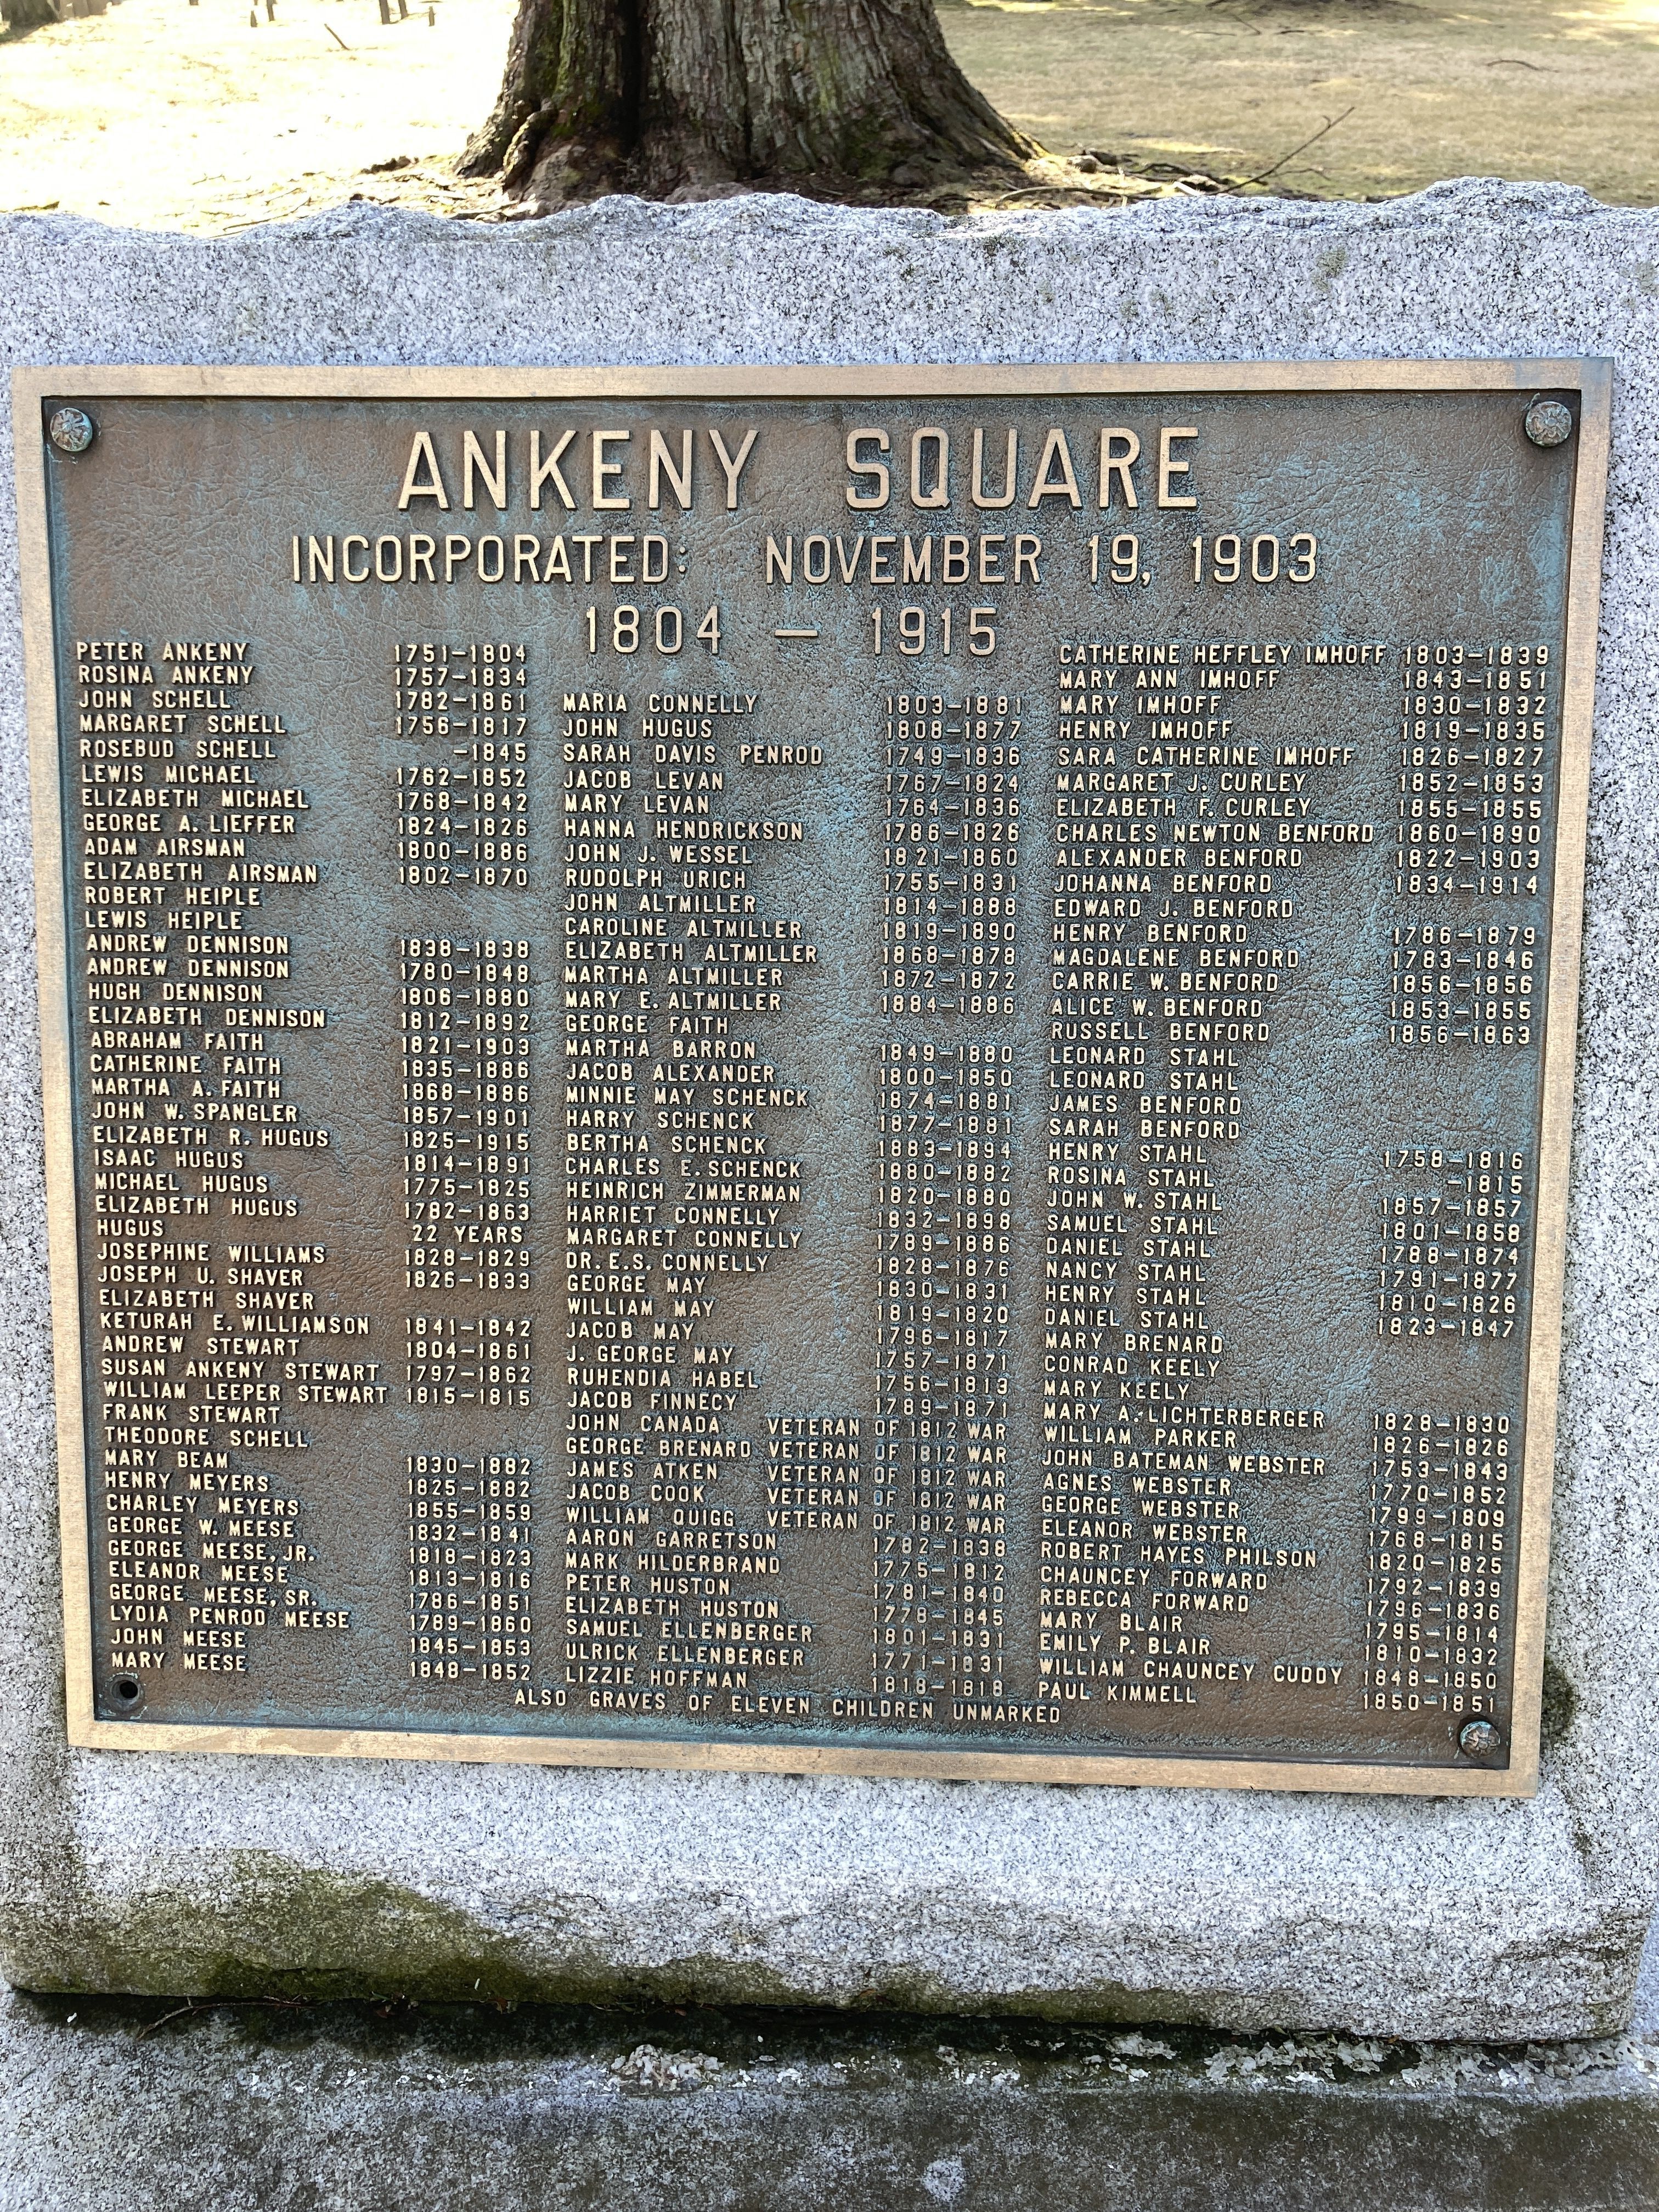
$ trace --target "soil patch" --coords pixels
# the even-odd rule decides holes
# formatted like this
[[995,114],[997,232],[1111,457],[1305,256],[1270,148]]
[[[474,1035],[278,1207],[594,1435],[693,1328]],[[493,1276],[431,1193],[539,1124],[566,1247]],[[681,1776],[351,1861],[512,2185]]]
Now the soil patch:
[[[995,196],[1010,206],[1240,187],[1328,198],[1390,196],[1462,173],[1577,182],[1603,199],[1639,206],[1659,203],[1659,0],[1490,0],[1474,9],[1436,0],[942,0],[940,18],[957,59],[1002,111],[1060,159],[1036,166],[1028,190]],[[491,106],[499,82],[514,0],[121,0],[102,13],[0,35],[0,210],[58,208],[140,227],[226,232],[361,198],[483,218],[500,212],[496,185],[458,180],[453,160]]]

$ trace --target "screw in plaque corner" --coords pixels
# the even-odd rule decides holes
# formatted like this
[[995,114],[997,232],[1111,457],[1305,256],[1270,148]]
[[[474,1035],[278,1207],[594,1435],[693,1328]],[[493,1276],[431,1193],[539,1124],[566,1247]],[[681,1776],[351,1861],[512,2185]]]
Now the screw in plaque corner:
[[134,1715],[143,1703],[143,1689],[142,1684],[135,1675],[122,1674],[114,1677],[110,1683],[111,1696],[118,1712],[124,1716]]
[[1491,1720],[1477,1718],[1467,1722],[1459,1732],[1458,1745],[1461,1751],[1471,1758],[1488,1758],[1502,1747],[1503,1739],[1501,1732]]
[[1525,434],[1536,447],[1548,448],[1561,446],[1571,434],[1574,426],[1571,410],[1561,400],[1540,398],[1534,400],[1527,410],[1524,419]]
[[46,432],[52,445],[62,453],[73,456],[86,453],[96,436],[96,426],[88,414],[80,408],[65,406],[56,410],[50,417]]

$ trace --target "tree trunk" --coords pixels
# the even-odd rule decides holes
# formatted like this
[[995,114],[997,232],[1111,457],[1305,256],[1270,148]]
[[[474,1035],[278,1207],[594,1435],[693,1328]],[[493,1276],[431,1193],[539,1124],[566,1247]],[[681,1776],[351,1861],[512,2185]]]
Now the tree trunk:
[[506,193],[543,208],[620,190],[661,199],[692,199],[739,187],[788,188],[820,198],[915,197],[994,171],[1006,176],[1040,149],[997,113],[960,73],[945,44],[931,0],[520,0],[501,94],[492,116],[471,142],[460,165],[464,175],[501,174]]

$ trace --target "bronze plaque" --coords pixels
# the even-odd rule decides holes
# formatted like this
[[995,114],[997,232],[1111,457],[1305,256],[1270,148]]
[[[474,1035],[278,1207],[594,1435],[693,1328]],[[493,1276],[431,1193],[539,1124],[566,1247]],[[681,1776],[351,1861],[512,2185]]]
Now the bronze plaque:
[[1516,1796],[1534,1787],[1607,386],[1605,364],[1560,362],[1177,368],[562,372],[52,369],[21,373],[16,394],[33,733],[71,1740],[84,1745]]

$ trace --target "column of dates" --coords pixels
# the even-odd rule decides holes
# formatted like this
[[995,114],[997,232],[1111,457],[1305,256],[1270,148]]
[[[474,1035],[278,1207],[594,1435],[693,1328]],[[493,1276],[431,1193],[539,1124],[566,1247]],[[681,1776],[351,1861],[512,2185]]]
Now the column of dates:
[[[937,1042],[912,1036],[881,1043],[876,1103],[878,1302],[872,1689],[879,1694],[926,1698],[936,1686],[933,1666],[944,1655],[957,1441],[950,1342],[952,1327],[951,1144],[941,1124],[941,1095],[949,1083]],[[890,698],[886,725],[882,1012],[918,1024],[955,1002],[960,981],[954,923],[960,885],[947,883],[946,828],[960,816],[960,763],[946,767],[945,700],[919,696]]]
[[1540,928],[1529,920],[1504,920],[1501,921],[1401,923],[1393,927],[1389,948],[1390,976],[1389,1042],[1409,1047],[1462,1043],[1525,1047],[1541,1038],[1541,994],[1546,981]]
[[980,694],[953,701],[942,695],[896,694],[888,698],[884,775],[887,836],[883,936],[882,1012],[891,1016],[1004,1016],[1012,1014],[1019,813],[1021,699]]
[[[531,1037],[538,977],[528,937],[405,937],[398,944],[405,1158],[406,1281],[410,1289],[531,1289]],[[427,890],[521,890],[529,888],[528,696],[523,644],[423,640],[400,643],[394,659],[394,736],[411,749],[394,767],[399,881]]]
[[[463,1455],[422,1453],[408,1455],[405,1463],[410,1579],[409,1671],[411,1680],[528,1681],[532,1660],[533,1466],[529,1455],[513,1454]],[[527,1371],[528,1361],[509,1363]]]
[[1421,1146],[1384,1152],[1376,1302],[1378,1336],[1410,1339],[1448,1335],[1489,1340],[1511,1339],[1522,1331],[1531,1273],[1534,1182],[1530,1155],[1510,1146],[1453,1150]]
[[[1019,798],[1023,699],[981,695],[963,699],[961,710],[963,790],[960,835],[961,887],[959,923],[962,993],[959,1010],[964,1016],[1012,1016],[1016,906],[1021,824]],[[947,722],[947,738],[957,726]]]
[[1376,1712],[1443,1711],[1454,1717],[1492,1714],[1503,1681],[1498,1650],[1505,1624],[1508,1577],[1515,1565],[1518,1468],[1510,1455],[1519,1425],[1509,1415],[1387,1411],[1372,1417],[1364,1705]]
[[530,1039],[538,977],[526,939],[403,939],[398,943],[404,1146],[405,1286],[410,1290],[530,1291],[534,1275],[532,1140],[534,1110]]
[[963,1034],[964,1023],[1012,1015],[1018,844],[1018,700],[899,693],[887,700],[882,1006],[923,1035],[883,1045],[878,1092],[878,1443],[884,1527],[877,1535],[875,1688],[891,1692],[1002,1694],[1013,1047]]
[[[1386,945],[1389,1042],[1400,1051],[1457,1056],[1473,1095],[1513,1068],[1523,1082],[1543,1045],[1548,884],[1544,866],[1556,805],[1559,666],[1546,643],[1447,640],[1410,643],[1402,656],[1395,891],[1401,902]],[[1490,1715],[1498,1711],[1499,1640],[1516,1566],[1519,1467],[1510,1468],[1512,1415],[1500,1409],[1510,1386],[1484,1360],[1468,1369],[1466,1410],[1378,1414],[1371,1486],[1367,1701],[1374,1711]],[[1489,1142],[1405,1144],[1383,1153],[1376,1301],[1376,1334],[1401,1349],[1453,1339],[1498,1353],[1527,1336],[1536,1193],[1534,1158],[1495,1128]]]
[[526,647],[521,643],[424,640],[402,642],[395,648],[393,736],[416,742],[422,750],[394,769],[400,883],[427,887],[523,889],[530,884],[528,731],[530,707]]
[[953,1073],[957,1182],[956,1298],[952,1349],[957,1390],[957,1479],[951,1549],[952,1579],[945,1633],[950,1690],[954,1696],[1003,1694],[1008,1391],[1011,1379],[1010,1338],[1013,1046],[977,1040],[957,1046]]
[[422,1410],[434,1448],[409,1459],[410,1679],[527,1681],[531,1658],[531,1459],[509,1444],[499,1454],[473,1458],[435,1449],[453,1418],[483,1411],[527,1413],[533,1403],[532,1317],[527,1312],[457,1312],[423,1306],[432,1293],[525,1292],[532,1289],[532,1084],[529,1053],[533,971],[528,939],[400,939],[399,963],[404,1066],[405,1285],[423,1304],[404,1316],[406,1401]]
[[[528,1293],[534,1288],[534,1087],[531,1043],[542,978],[529,937],[487,933],[507,913],[492,896],[483,930],[398,940],[404,1143],[405,1401],[420,1412],[427,1448],[405,1457],[411,1680],[523,1684],[531,1677],[534,1464],[511,1437],[533,1406],[532,1317],[524,1310],[478,1310],[477,1296]],[[422,640],[396,647],[393,709],[398,882],[426,892],[511,893],[530,889],[528,694],[522,644]],[[506,1437],[497,1449],[444,1449],[482,1413],[502,1419]]]
[[[952,1091],[945,1101],[948,1133],[953,1136],[957,1206],[954,1223],[955,1302],[952,1352],[956,1405],[956,1492],[950,1543],[949,1617],[944,1626],[946,1685],[953,1698],[1000,1698],[1004,1692],[1007,1411],[1011,1374],[1010,1303],[1014,1048],[992,1030],[955,1043]],[[962,803],[958,830],[945,844],[947,885],[959,877],[960,1015],[969,1022],[1012,1017],[1019,848],[1020,698],[976,695],[961,701]],[[947,751],[959,726],[946,719]]]
[[872,1689],[884,1695],[925,1695],[931,1689],[936,1638],[942,1642],[950,1565],[949,1522],[955,1510],[955,1404],[950,1349],[954,1313],[951,1271],[951,1188],[938,1181],[941,1158],[940,1099],[949,1072],[933,1042],[882,1042],[878,1074],[875,1212],[878,1263]]
[[[471,999],[471,948],[448,938],[403,938],[398,944],[405,1237],[405,1287],[415,1291],[455,1286],[462,1280],[456,1250],[445,1242],[460,1209],[471,1210],[476,1201],[478,1161],[475,1115],[477,1084],[470,1017],[461,1027],[458,995]],[[470,1273],[465,1286],[477,1288],[476,1273]]]
[[[1436,896],[1460,891],[1492,899],[1539,896],[1559,684],[1549,645],[1508,641],[1486,645],[1446,642],[1411,644],[1404,652],[1395,891],[1407,896]],[[1500,940],[1481,939],[1482,952]]]

